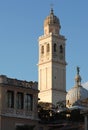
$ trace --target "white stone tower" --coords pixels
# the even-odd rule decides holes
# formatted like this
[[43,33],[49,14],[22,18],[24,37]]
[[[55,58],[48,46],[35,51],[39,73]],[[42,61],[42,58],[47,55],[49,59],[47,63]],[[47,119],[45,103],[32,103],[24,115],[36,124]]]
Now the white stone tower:
[[60,28],[61,28],[59,20],[54,14],[53,9],[51,9],[50,14],[45,20],[44,23],[44,35],[39,37],[39,55],[38,72],[38,76],[39,88],[40,92],[39,95],[40,101],[44,102],[48,102],[54,104],[55,104],[59,101],[66,100],[66,69],[65,52],[65,42],[66,40],[64,36],[60,35]]

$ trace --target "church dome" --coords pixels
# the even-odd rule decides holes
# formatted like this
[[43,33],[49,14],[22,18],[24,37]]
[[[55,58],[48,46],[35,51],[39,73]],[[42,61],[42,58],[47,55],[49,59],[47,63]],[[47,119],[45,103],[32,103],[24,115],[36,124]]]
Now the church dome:
[[44,21],[44,34],[46,35],[50,33],[52,33],[56,35],[58,35],[60,31],[61,25],[60,27],[60,22],[57,16],[54,15],[53,9],[51,9],[49,16],[48,15]]
[[[74,104],[87,98],[88,98],[88,90],[83,87],[84,86],[79,85],[78,87],[76,86],[72,87],[67,93],[66,97],[67,103],[68,106],[72,106]],[[68,103],[69,100],[69,105]]]
[[79,74],[79,70],[80,72],[79,67],[77,67],[77,74],[75,78],[75,83],[74,87],[73,87],[68,91],[66,97],[68,107],[69,106],[73,105],[79,102],[80,101],[84,100],[84,99],[88,98],[88,90],[84,88],[81,84],[81,76]]
[[60,22],[57,16],[54,15],[53,10],[54,9],[51,9],[50,14],[51,15],[47,16],[44,22],[44,26],[49,25],[53,25],[51,24],[58,25],[60,28]]

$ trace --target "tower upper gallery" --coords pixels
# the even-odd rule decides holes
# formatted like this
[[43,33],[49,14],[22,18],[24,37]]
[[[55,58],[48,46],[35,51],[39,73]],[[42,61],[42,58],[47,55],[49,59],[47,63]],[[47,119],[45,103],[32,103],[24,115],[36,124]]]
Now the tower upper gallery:
[[60,22],[57,16],[55,16],[52,8],[51,9],[49,16],[48,15],[44,21],[44,35],[46,35],[50,33],[57,34],[58,35],[60,31],[61,25],[60,27]]

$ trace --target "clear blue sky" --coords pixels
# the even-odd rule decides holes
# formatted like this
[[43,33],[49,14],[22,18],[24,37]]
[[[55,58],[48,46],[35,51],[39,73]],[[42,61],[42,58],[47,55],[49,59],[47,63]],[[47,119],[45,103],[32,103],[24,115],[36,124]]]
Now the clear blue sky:
[[8,77],[15,78],[23,80],[31,81],[37,81],[38,79],[38,72],[37,68],[38,58],[38,37],[42,35],[43,35],[43,22],[47,15],[49,15],[51,2],[52,3],[53,3],[54,14],[58,17],[59,17],[61,26],[61,34],[65,36],[67,38],[66,45],[66,60],[68,64],[67,67],[66,76],[67,76],[66,80],[67,84],[67,90],[74,86],[74,78],[76,74],[76,66],[79,66],[81,70],[82,82],[84,82],[88,81],[88,57],[87,59],[88,53],[88,0],[1,0],[0,3],[0,74],[7,75]]

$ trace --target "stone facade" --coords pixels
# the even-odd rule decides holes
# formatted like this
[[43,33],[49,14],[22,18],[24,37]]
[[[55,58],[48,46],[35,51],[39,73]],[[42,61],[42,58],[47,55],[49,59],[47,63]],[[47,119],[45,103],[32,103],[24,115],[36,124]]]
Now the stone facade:
[[0,78],[0,130],[16,130],[16,127],[20,125],[36,126],[35,129],[36,130],[37,130],[38,120],[38,113],[37,109],[38,101],[38,83],[36,82],[31,82],[23,81],[15,79],[12,79],[7,77],[3,75],[1,75]]

